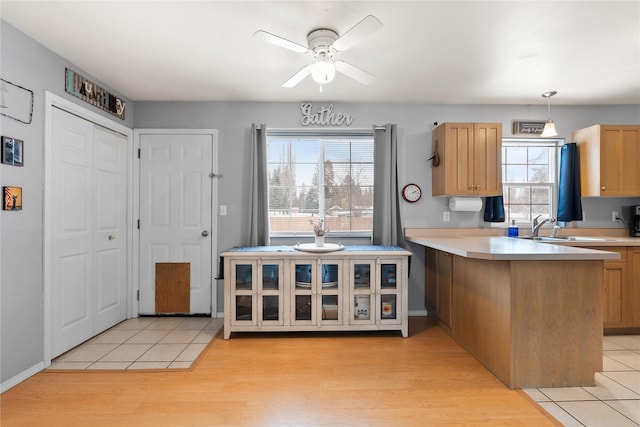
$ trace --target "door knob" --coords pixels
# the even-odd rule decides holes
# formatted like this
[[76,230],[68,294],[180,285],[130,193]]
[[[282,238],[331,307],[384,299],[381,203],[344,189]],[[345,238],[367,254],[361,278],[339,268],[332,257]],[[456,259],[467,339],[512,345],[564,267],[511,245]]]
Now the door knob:
[[210,234],[209,233],[207,230],[203,230],[205,231],[202,231],[201,235],[204,237],[206,237]]

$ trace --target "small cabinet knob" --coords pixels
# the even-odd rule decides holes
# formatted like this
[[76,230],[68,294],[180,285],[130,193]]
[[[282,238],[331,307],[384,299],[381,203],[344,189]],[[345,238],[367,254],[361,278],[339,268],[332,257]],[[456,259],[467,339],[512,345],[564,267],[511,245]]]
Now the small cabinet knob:
[[606,191],[606,186],[602,186],[601,189],[602,191]]
[[115,238],[115,236],[113,235],[108,235],[108,240],[114,240]]
[[203,230],[205,231],[202,231],[201,235],[204,237],[206,237],[210,234],[209,233],[207,230]]

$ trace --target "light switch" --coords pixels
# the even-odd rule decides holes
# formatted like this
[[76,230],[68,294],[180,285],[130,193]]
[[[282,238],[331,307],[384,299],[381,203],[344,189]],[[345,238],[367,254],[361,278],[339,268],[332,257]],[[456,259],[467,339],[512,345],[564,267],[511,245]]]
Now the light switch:
[[220,205],[220,216],[226,216],[227,214],[227,206],[225,205]]

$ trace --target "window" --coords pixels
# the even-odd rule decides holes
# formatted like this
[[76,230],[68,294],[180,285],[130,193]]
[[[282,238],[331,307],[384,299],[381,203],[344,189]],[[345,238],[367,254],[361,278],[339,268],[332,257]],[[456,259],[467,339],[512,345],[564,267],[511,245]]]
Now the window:
[[558,148],[562,142],[561,140],[545,140],[503,139],[502,150],[503,184],[503,192],[505,207],[506,220],[509,224],[513,219],[518,223],[531,223],[537,215],[554,216],[557,187],[557,171],[558,167],[557,158]]
[[312,235],[311,221],[322,219],[332,235],[371,236],[373,221],[374,156],[373,131],[324,132],[320,131],[287,131],[267,130],[267,154],[270,236]]

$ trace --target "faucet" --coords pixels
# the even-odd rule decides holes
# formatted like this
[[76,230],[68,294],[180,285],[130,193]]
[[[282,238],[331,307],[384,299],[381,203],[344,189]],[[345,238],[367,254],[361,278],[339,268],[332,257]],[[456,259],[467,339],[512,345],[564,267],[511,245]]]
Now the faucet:
[[538,215],[533,219],[532,228],[532,235],[534,238],[538,237],[539,230],[546,222],[552,223],[556,222],[555,218],[550,217],[546,218],[539,222],[538,220],[543,215]]

